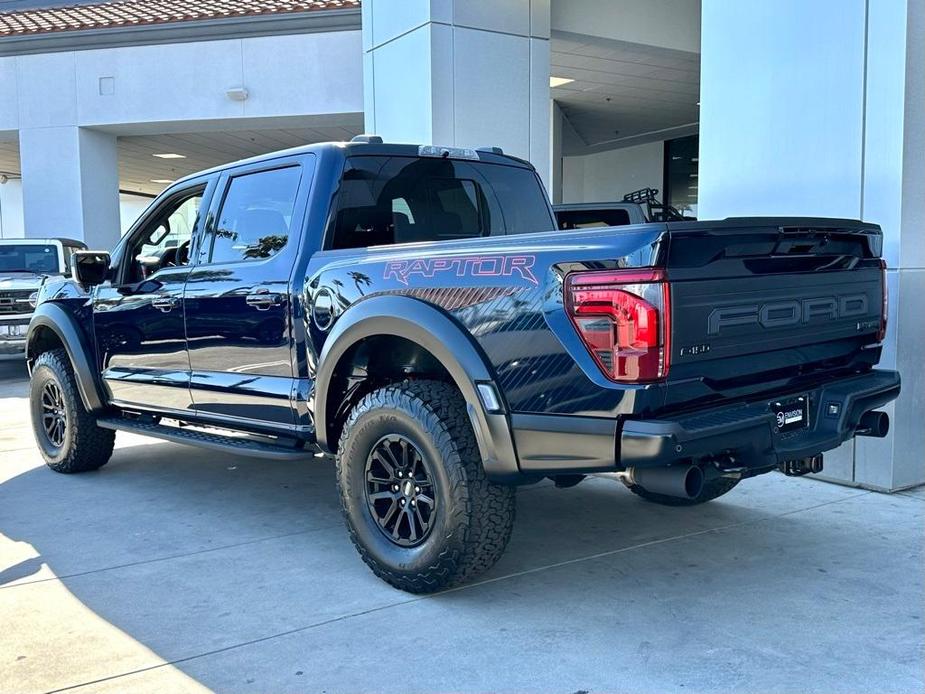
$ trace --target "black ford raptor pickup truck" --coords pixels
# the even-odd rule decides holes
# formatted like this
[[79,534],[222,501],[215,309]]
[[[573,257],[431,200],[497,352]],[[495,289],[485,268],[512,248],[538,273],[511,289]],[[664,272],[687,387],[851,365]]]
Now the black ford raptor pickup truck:
[[778,469],[793,476],[822,470],[822,453],[855,436],[885,436],[889,417],[876,409],[898,396],[899,374],[876,368],[886,327],[886,287],[880,228],[861,221],[813,218],[744,218],[560,231],[534,168],[500,151],[388,144],[373,135],[350,142],[314,145],[259,157],[187,177],[165,189],[111,252],[75,252],[72,277],[44,284],[27,335],[32,417],[37,446],[53,471],[73,473],[98,469],[110,459],[116,431],[131,432],[231,453],[310,462],[324,452],[335,458],[340,498],[351,537],[365,562],[383,579],[405,591],[429,592],[473,578],[499,559],[512,532],[516,486],[549,477],[566,487],[593,473],[616,473],[631,491],[652,502],[680,507],[716,499],[746,478]]

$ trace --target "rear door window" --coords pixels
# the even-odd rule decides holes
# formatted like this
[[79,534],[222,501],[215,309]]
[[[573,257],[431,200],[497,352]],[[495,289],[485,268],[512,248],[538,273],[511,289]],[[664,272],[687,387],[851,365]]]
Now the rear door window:
[[261,171],[236,176],[230,179],[225,198],[217,216],[209,259],[210,264],[257,260],[272,257],[288,244],[301,174],[301,166],[290,166],[285,168]]

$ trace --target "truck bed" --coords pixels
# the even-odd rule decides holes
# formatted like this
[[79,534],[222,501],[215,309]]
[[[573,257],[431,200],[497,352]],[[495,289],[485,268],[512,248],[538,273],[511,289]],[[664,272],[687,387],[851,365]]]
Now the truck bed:
[[[608,417],[696,407],[705,402],[738,400],[770,390],[870,368],[877,360],[883,298],[879,227],[858,221],[802,218],[765,218],[647,224],[567,232],[555,232],[317,253],[311,261],[306,287],[337,287],[338,301],[346,307],[372,294],[393,293],[415,297],[446,310],[473,336],[494,367],[512,412]],[[608,381],[582,345],[563,308],[563,281],[572,272],[664,267],[670,286],[670,368],[664,381],[637,385]]]

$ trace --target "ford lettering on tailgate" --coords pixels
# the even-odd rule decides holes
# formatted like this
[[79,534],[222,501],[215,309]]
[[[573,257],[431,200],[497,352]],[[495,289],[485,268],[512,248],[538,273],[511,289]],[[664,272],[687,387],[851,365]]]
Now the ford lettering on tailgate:
[[756,324],[766,329],[774,329],[825,320],[834,320],[864,316],[868,313],[869,304],[867,296],[862,293],[842,296],[818,297],[799,300],[788,300],[757,304],[744,304],[713,309],[708,318],[708,334],[712,336],[719,335],[722,330],[730,327]]

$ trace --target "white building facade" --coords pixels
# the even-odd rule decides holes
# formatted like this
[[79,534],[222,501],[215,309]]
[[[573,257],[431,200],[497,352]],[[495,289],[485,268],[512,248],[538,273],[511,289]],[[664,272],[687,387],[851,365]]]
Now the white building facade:
[[156,191],[180,175],[237,158],[303,143],[375,132],[388,140],[466,146],[495,145],[536,164],[554,201],[614,200],[637,188],[659,188],[666,201],[702,219],[746,215],[801,215],[861,218],[883,226],[891,296],[889,337],[882,364],[903,374],[903,394],[890,410],[894,429],[886,440],[860,439],[825,457],[829,479],[886,491],[925,483],[925,364],[916,353],[925,325],[914,300],[925,288],[925,4],[918,0],[543,0],[335,0],[306,3],[286,13],[170,18],[130,26],[108,23],[68,26],[51,32],[22,29],[34,0],[0,4],[0,182],[0,236],[76,236],[96,247],[110,247]]

